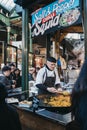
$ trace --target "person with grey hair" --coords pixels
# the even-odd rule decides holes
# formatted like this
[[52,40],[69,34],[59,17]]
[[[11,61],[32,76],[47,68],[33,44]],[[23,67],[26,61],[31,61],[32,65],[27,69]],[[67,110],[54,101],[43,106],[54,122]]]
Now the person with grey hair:
[[57,88],[60,87],[60,79],[58,75],[58,73],[56,67],[56,59],[53,57],[48,57],[47,60],[47,62],[45,66],[38,71],[36,79],[36,84],[35,84],[38,89],[38,94],[53,94],[57,92]]

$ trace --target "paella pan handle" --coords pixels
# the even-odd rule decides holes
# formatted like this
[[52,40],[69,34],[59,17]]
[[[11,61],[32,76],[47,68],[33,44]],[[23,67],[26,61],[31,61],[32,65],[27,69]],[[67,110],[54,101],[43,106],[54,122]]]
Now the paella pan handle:
[[38,110],[39,103],[39,99],[38,99],[35,97],[33,97],[32,108],[33,108],[33,112],[36,112],[34,111]]

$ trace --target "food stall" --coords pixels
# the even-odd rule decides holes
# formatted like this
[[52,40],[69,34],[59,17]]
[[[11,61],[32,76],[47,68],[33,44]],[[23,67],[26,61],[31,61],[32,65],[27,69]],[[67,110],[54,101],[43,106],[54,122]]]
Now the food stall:
[[65,114],[66,115],[58,114],[57,114],[53,112],[47,111],[49,110],[41,109],[40,110],[33,112],[31,109],[27,108],[22,108],[16,107],[19,114],[23,129],[24,130],[24,129],[27,130],[29,129],[34,130],[54,130],[52,129],[57,130],[65,130],[67,127],[68,123],[72,122],[71,121],[71,113]]
[[74,130],[79,130],[79,128],[77,124],[73,121],[72,122],[71,116],[71,112],[64,114],[54,112],[44,109],[38,108],[38,110],[33,111],[33,109],[32,108],[20,107],[17,105],[15,105],[16,108],[19,114],[20,120],[22,125],[22,129],[25,130],[71,130],[69,129]]
[[[49,34],[49,32],[53,32],[54,29],[55,31],[59,29],[59,30],[65,28],[69,26],[74,25],[81,23],[81,18],[79,6],[79,1],[75,1],[73,2],[75,3],[71,3],[71,1],[67,1],[68,8],[61,8],[63,7],[61,6],[66,7],[66,2],[62,2],[65,4],[63,5],[61,4],[61,0],[59,3],[56,1],[46,7],[42,8],[42,9],[37,11],[34,13],[32,13],[32,19],[33,19],[32,23],[33,27],[32,30],[33,37],[40,35]],[[71,111],[69,111],[65,113],[57,112],[49,110],[44,106],[43,107],[43,108],[37,104],[36,103],[31,106],[33,107],[28,107],[22,106],[22,107],[18,104],[19,105],[14,105],[16,108],[19,114],[23,130],[30,130],[28,129],[35,130],[68,130],[72,129],[74,130],[78,130],[77,125],[73,125],[73,127],[69,127],[67,126],[71,126],[72,122],[73,122],[71,118]],[[59,7],[59,4],[61,10],[52,8],[53,7]],[[28,45],[24,44],[25,42],[26,44],[26,40],[24,39],[23,44],[26,45],[25,48],[26,50],[26,46]],[[23,15],[27,13],[26,10],[24,10]],[[25,25],[24,23],[28,22],[24,20],[23,23],[23,25]],[[25,33],[24,33],[24,37],[26,37]],[[25,61],[24,58],[23,56],[23,61]],[[24,84],[26,89],[26,84]],[[37,13],[37,17],[36,19],[36,15]],[[23,67],[23,71],[25,70]],[[26,83],[26,79],[25,81],[24,83]],[[25,73],[23,74],[26,74],[26,70]],[[68,106],[66,109],[69,108]],[[52,25],[50,24],[51,22],[52,24]],[[50,105],[49,109],[51,107]],[[39,19],[42,18],[41,20]],[[32,102],[33,104],[33,99]],[[25,102],[24,105],[26,104]],[[72,6],[70,5],[72,4]],[[26,9],[25,7],[24,9]],[[49,12],[50,10],[50,14]],[[42,16],[43,14],[43,18]],[[48,24],[48,28],[47,26]],[[21,31],[23,32],[25,31]],[[54,10],[51,10],[52,9]],[[44,13],[45,12],[47,13]],[[26,31],[27,33],[27,30]],[[57,108],[58,110],[58,107]]]
[[[9,96],[11,99],[11,96],[18,99],[19,101],[12,102],[13,105],[17,110],[19,114],[20,119],[22,127],[22,130],[55,130],[79,130],[79,128],[75,121],[71,119],[71,109],[70,98],[70,94],[69,92],[64,90],[63,92],[53,95],[37,95],[30,97],[27,100],[25,96],[25,100],[23,97],[24,95],[23,91],[22,93],[17,91],[18,89],[12,93],[10,93]],[[18,92],[19,94],[21,96],[18,96]],[[16,94],[14,93],[16,92]],[[20,99],[21,97],[21,101]],[[13,98],[12,100],[14,100]],[[10,101],[9,103],[11,103]],[[44,124],[46,125],[43,125]]]

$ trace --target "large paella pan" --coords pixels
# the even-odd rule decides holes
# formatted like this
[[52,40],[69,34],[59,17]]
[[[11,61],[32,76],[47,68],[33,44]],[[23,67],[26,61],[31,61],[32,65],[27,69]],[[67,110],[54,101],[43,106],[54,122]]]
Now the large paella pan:
[[54,95],[39,95],[35,97],[39,100],[39,106],[40,108],[44,108],[51,111],[61,113],[67,113],[71,111],[71,104],[70,99],[70,95],[65,95],[67,94],[63,95],[65,94],[54,94],[56,95],[52,94]]

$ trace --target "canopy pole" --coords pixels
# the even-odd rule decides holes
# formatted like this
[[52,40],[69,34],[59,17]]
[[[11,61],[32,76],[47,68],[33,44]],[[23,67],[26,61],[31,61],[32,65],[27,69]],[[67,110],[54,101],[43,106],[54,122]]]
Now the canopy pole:
[[85,60],[87,57],[87,0],[84,0],[84,25],[83,23],[84,27],[84,37],[85,49]]
[[26,9],[22,9],[22,91],[26,91],[26,96],[28,99],[29,93],[28,89],[29,91],[28,84],[28,54],[29,50],[28,47],[29,49],[28,44],[28,40],[29,42],[28,37],[28,28],[29,30],[28,23],[28,16],[29,18],[28,13],[28,9],[24,8]]

